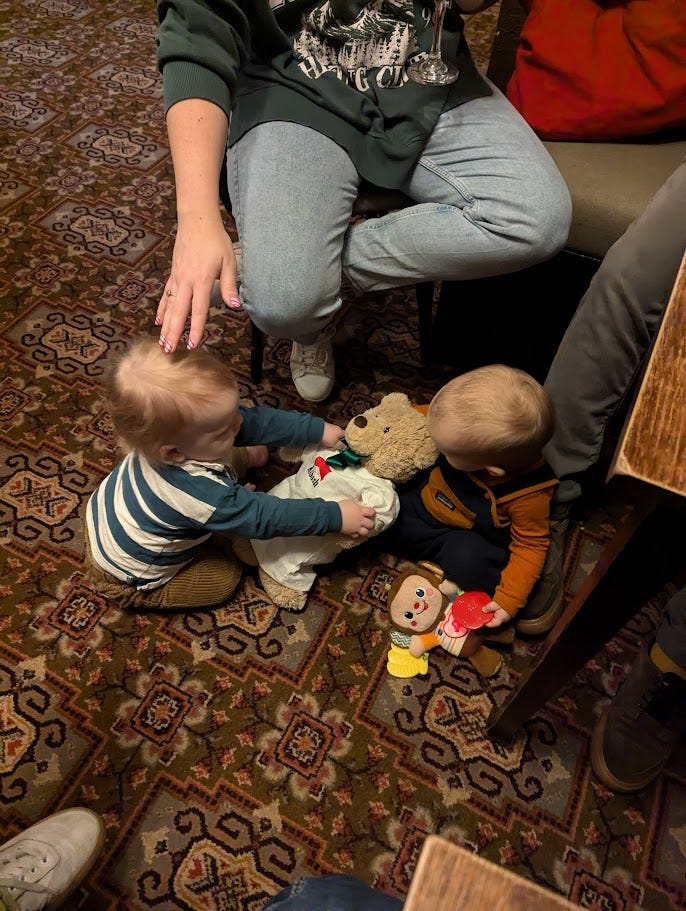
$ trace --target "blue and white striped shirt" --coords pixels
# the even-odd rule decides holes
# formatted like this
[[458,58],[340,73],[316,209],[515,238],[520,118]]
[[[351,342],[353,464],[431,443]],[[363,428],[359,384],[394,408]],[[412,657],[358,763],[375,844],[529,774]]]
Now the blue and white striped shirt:
[[[319,499],[284,500],[266,493],[250,491],[238,484],[225,464],[194,462],[153,464],[137,452],[131,452],[102,482],[89,499],[86,517],[90,545],[94,562],[106,572],[123,582],[140,589],[156,588],[168,582],[180,569],[194,558],[213,532],[249,538],[269,538],[277,536],[318,535],[341,530],[341,515],[339,505]],[[235,445],[303,445],[321,440],[324,422],[321,418],[269,408],[241,408],[243,423]]]

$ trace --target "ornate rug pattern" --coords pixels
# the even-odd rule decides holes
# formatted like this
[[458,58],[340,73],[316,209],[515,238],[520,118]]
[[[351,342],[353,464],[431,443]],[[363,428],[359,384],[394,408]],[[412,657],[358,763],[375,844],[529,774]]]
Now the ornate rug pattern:
[[[484,722],[535,651],[536,642],[516,640],[499,675],[484,684],[467,663],[433,652],[428,677],[397,681],[385,673],[388,636],[384,591],[404,563],[370,545],[347,554],[321,574],[304,614],[276,611],[249,572],[232,602],[219,610],[157,615],[124,613],[99,595],[82,572],[83,542],[80,519],[87,497],[115,461],[110,424],[99,397],[105,355],[141,331],[148,331],[171,257],[174,195],[154,53],[155,19],[151,3],[105,4],[76,0],[0,1],[0,256],[0,351],[3,365],[0,386],[0,840],[63,806],[87,805],[103,815],[107,829],[106,854],[70,905],[92,911],[158,908],[259,911],[268,897],[303,873],[348,872],[395,895],[405,895],[425,835],[437,832],[596,911],[686,908],[686,768],[679,759],[650,788],[630,798],[613,795],[595,781],[589,766],[589,739],[595,717],[617,688],[670,592],[662,592],[528,725],[507,748],[485,738]],[[426,402],[448,373],[420,368],[413,294],[402,290],[367,296],[351,308],[338,339],[338,380],[333,399],[318,412],[342,423],[394,389]],[[222,309],[213,312],[205,342],[233,365],[245,402],[300,408],[288,378],[289,344],[273,339],[267,347],[263,385],[249,383],[247,318]],[[567,568],[568,590],[576,588],[610,532],[611,517],[601,502],[584,526],[575,527]],[[480,51],[489,40],[473,26]]]

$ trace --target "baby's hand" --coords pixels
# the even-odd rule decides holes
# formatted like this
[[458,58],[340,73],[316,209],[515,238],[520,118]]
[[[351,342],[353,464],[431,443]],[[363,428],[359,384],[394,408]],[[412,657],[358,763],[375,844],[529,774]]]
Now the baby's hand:
[[322,436],[321,442],[324,447],[332,449],[338,449],[345,448],[341,445],[341,441],[344,435],[344,430],[337,425],[328,422],[325,423],[324,432]]
[[510,620],[510,615],[494,601],[491,601],[482,608],[484,613],[492,613],[494,617],[485,624],[488,628],[495,628]]
[[367,536],[374,525],[375,510],[356,501],[347,499],[339,502],[342,518],[341,533],[355,538],[360,537]]

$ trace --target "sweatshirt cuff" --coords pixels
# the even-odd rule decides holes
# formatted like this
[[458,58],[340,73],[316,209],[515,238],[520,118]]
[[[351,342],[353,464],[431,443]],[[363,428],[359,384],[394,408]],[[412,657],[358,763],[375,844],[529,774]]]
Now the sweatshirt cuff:
[[336,501],[325,501],[326,510],[329,520],[329,531],[334,532],[340,532],[342,525],[342,515],[340,507]]
[[163,67],[164,106],[165,114],[175,103],[192,98],[199,98],[214,103],[224,111],[228,119],[232,103],[228,85],[213,71],[194,63],[186,61],[168,61]]
[[310,425],[307,431],[307,443],[312,444],[320,443],[324,432],[325,422],[323,418],[316,416],[310,415]]
[[506,594],[501,588],[497,588],[493,596],[493,600],[512,617],[514,617],[523,605],[522,600]]

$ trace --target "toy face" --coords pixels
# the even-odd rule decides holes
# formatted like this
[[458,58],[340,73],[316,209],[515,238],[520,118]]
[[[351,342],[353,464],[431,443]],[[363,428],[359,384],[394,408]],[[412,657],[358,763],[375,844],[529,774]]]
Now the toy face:
[[396,626],[417,633],[424,632],[434,627],[445,605],[444,597],[438,587],[417,573],[407,577],[401,585],[390,607],[390,619]]
[[345,437],[347,442],[355,452],[362,456],[369,456],[383,445],[387,445],[391,434],[397,435],[399,427],[397,417],[384,423],[384,415],[374,414],[372,410],[363,415],[359,415],[352,419],[346,428]]

